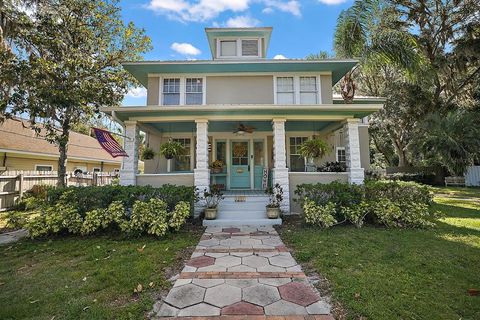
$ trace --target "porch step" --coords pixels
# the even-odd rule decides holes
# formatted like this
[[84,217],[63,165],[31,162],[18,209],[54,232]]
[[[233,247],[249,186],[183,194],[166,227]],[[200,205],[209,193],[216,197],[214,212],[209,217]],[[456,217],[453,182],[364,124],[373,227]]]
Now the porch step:
[[264,218],[266,219],[241,219],[237,220],[227,219],[203,220],[203,226],[223,226],[221,227],[230,226],[239,226],[243,225],[254,226],[281,225],[283,220],[279,218],[277,219],[270,219]]

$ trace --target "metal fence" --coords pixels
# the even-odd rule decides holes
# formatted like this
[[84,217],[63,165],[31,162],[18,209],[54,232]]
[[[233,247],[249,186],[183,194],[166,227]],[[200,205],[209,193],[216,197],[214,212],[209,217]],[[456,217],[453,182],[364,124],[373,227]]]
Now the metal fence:
[[[53,171],[46,172],[44,171],[5,171],[0,174],[0,211],[4,211],[12,208],[17,200],[22,197],[24,192],[31,190],[34,185],[48,185],[55,186],[57,183],[58,173]],[[118,177],[118,173],[99,173],[75,174],[72,172],[67,173],[67,186],[89,186],[94,185],[96,186],[109,185]]]

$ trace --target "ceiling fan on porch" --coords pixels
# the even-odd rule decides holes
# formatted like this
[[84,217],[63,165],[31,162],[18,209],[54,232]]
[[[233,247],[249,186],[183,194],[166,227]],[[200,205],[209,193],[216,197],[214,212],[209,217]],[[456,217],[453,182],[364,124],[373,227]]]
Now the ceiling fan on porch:
[[247,126],[242,123],[240,123],[233,132],[234,133],[240,135],[242,135],[246,133],[253,133],[256,128],[255,127]]

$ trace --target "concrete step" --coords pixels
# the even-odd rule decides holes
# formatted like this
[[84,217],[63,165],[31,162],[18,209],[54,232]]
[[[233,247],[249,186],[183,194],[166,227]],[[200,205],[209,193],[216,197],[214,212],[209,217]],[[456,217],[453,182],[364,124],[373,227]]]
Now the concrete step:
[[253,210],[254,211],[261,210],[265,210],[266,205],[267,203],[244,204],[224,204],[220,203],[218,207],[220,211],[249,211]]
[[203,220],[203,226],[220,226],[224,227],[231,226],[240,226],[244,225],[253,226],[259,226],[278,225],[282,225],[282,219],[278,218],[279,219],[270,219],[264,218],[266,219],[241,219],[237,220],[227,219]]
[[265,210],[261,211],[225,211],[219,210],[217,215],[219,219],[252,219],[250,218],[257,219],[261,219],[266,218],[266,212]]

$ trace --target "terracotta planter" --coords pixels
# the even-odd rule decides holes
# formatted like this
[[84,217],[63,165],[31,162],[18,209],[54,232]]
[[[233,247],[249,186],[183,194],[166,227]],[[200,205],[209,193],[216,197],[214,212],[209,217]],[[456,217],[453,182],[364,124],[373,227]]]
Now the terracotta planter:
[[205,211],[205,219],[209,220],[213,220],[216,219],[217,215],[217,208],[206,208]]
[[277,219],[279,217],[280,213],[280,208],[278,207],[266,207],[267,218],[268,217],[270,219]]

